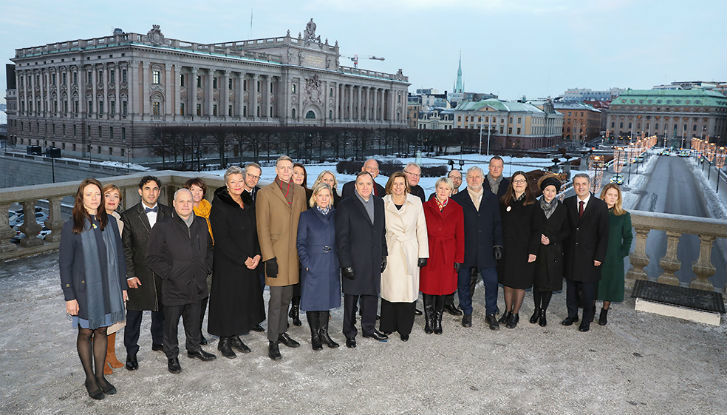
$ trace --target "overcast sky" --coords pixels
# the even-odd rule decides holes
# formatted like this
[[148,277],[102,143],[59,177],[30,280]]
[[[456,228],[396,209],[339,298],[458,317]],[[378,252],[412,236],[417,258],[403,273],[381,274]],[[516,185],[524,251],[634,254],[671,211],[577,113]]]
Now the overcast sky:
[[[506,99],[556,96],[573,87],[600,89],[615,87],[649,88],[654,85],[679,80],[727,80],[727,2],[723,0],[666,0],[644,1],[614,0],[361,0],[251,1],[240,0],[176,1],[65,1],[0,0],[0,50],[6,64],[14,55],[14,49],[62,41],[110,35],[116,26],[128,32],[146,33],[153,24],[159,24],[166,37],[205,43],[283,36],[289,28],[294,36],[303,31],[308,20],[313,17],[321,39],[338,40],[342,55],[364,57],[372,55],[386,57],[384,62],[361,59],[359,67],[389,72],[402,68],[411,83],[410,90],[430,87],[451,91],[456,76],[458,56],[461,50],[465,89],[472,92],[493,92]],[[0,66],[0,91],[5,91],[5,64]],[[341,64],[353,65],[342,57]]]

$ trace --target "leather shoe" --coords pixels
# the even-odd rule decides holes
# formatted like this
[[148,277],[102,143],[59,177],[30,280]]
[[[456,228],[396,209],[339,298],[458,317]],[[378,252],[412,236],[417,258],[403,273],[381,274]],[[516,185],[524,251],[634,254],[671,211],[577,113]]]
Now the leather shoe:
[[421,315],[423,314],[421,310],[415,308],[415,310],[414,314],[417,315]]
[[273,360],[279,360],[282,358],[281,354],[279,350],[278,342],[269,341],[269,347],[268,356]]
[[104,394],[109,395],[113,395],[117,393],[117,391],[115,387],[104,378],[100,379],[102,380],[97,379],[97,382]]
[[375,329],[372,333],[367,334],[363,334],[363,337],[367,338],[371,338],[381,342],[385,342],[388,340],[388,336],[382,333]]
[[579,326],[578,330],[581,332],[588,332],[590,328],[590,323],[584,320]]
[[208,344],[208,340],[202,335],[200,339],[200,345],[206,345]]
[[264,332],[265,330],[259,323],[252,327],[251,326],[251,330],[257,332]]
[[152,344],[152,351],[163,351],[163,344]]
[[509,329],[514,329],[517,325],[519,321],[519,314],[517,313],[510,313],[509,319],[508,320],[505,326]]
[[238,351],[242,353],[249,353],[252,351],[251,350],[248,346],[243,343],[239,336],[232,336],[231,340],[230,338],[230,343],[231,347]]
[[444,310],[451,315],[455,316],[459,316],[463,314],[459,309],[454,306],[450,304],[445,304],[444,306]]
[[231,359],[236,358],[236,354],[232,351],[231,346],[231,337],[221,337],[218,344],[218,349],[225,358]]
[[357,345],[356,342],[355,338],[347,338],[346,340],[346,344],[347,348],[356,348]]
[[400,334],[400,337],[403,342],[407,342],[409,339],[409,335],[407,334]]
[[535,324],[539,321],[538,320],[540,314],[540,310],[539,308],[535,308],[532,315],[529,320],[529,321],[531,324]]
[[292,348],[296,348],[300,346],[300,344],[289,336],[287,333],[283,333],[279,335],[278,342],[282,343],[286,346]]
[[564,326],[569,326],[576,322],[580,321],[579,320],[578,316],[572,317],[569,316],[567,317],[560,323]]
[[486,322],[491,330],[499,330],[500,327],[497,319],[495,314],[488,314],[486,317]]
[[192,352],[188,352],[187,355],[190,358],[196,358],[202,361],[209,361],[214,360],[216,359],[216,355],[212,354],[200,349],[200,350]]
[[467,328],[472,327],[472,318],[471,314],[464,314],[461,322],[462,326]]
[[128,354],[127,357],[125,366],[127,370],[137,370],[138,368],[138,363],[137,359],[136,354]]
[[[95,384],[91,385],[90,386],[88,382],[85,382],[84,385],[86,389],[89,396],[90,397],[95,400],[100,400],[104,399],[105,395],[101,389],[96,385]],[[94,386],[97,386],[97,389],[93,390],[89,389]]]
[[168,359],[168,371],[173,374],[177,374],[181,372],[181,367],[179,363],[178,358],[174,357],[176,358],[172,358]]

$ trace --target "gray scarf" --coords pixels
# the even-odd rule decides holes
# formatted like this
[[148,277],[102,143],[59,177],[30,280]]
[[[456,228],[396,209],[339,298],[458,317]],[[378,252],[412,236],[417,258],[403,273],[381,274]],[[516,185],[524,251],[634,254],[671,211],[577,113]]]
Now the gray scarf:
[[550,217],[556,209],[558,205],[559,202],[557,198],[555,198],[549,203],[545,201],[544,197],[540,199],[540,207],[543,211],[547,219],[551,218]]
[[[119,281],[119,269],[117,248],[117,233],[113,232],[109,223],[103,232],[97,229],[97,225],[86,219],[84,229],[81,233],[81,243],[83,252],[86,286],[87,317],[89,328],[94,329],[108,324],[107,315],[109,315],[111,323],[122,321],[125,315],[121,289]],[[102,271],[100,258],[101,250],[105,250],[107,269]],[[98,247],[96,232],[101,232],[101,240],[105,246],[105,249]]]
[[493,179],[491,176],[487,175],[487,179],[490,189],[493,194],[497,195],[501,181],[502,181],[503,177],[502,175],[497,178],[498,179]]

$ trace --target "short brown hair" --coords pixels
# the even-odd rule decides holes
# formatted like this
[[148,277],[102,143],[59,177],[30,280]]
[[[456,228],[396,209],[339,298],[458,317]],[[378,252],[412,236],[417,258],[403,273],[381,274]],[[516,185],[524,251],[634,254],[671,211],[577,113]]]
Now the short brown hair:
[[394,172],[389,178],[385,187],[385,193],[387,194],[391,194],[391,190],[393,186],[394,180],[396,178],[400,177],[404,179],[404,181],[406,188],[406,193],[410,193],[410,190],[408,182],[405,173],[401,171],[397,171],[399,172]]
[[191,190],[191,185],[195,185],[201,188],[203,192],[203,199],[206,195],[207,186],[205,183],[201,178],[193,178],[186,181],[183,187]]
[[108,184],[104,186],[103,185],[102,193],[104,194],[111,190],[114,190],[118,192],[119,196],[119,201],[120,203],[123,199],[123,195],[119,187],[114,184]]

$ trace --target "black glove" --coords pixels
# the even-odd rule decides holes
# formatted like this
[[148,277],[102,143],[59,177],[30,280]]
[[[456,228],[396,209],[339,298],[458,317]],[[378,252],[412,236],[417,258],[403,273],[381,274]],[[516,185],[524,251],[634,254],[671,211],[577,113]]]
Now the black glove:
[[381,272],[383,273],[386,267],[387,263],[386,257],[383,257],[382,259],[381,268]]
[[265,261],[265,272],[267,277],[272,278],[277,278],[278,272],[278,266],[277,261],[275,257],[274,257],[269,260]]
[[354,271],[352,267],[342,267],[341,270],[343,277],[347,278],[348,279],[353,280],[355,277]]
[[494,246],[493,249],[494,253],[494,257],[497,261],[501,260],[503,256],[502,247],[500,246]]
[[455,272],[457,272],[458,273],[460,269],[461,265],[460,263],[455,262],[454,265]]
[[418,261],[418,267],[423,267],[427,265],[427,258],[419,258]]

